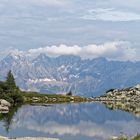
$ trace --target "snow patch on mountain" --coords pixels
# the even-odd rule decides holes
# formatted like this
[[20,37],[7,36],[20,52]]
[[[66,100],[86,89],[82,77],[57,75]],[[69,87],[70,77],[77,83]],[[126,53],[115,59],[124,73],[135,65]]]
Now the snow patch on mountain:
[[31,59],[25,55],[21,54],[14,54],[12,53],[0,61],[0,78],[1,80],[5,79],[8,71],[11,69],[15,77],[18,85],[21,89],[41,92],[48,93],[63,93],[72,90],[74,94],[89,96],[94,96],[104,94],[105,91],[111,88],[121,88],[131,86],[140,83],[140,62],[132,62],[128,61],[124,62],[116,61],[109,61],[104,58],[98,58],[90,60],[91,59],[84,60],[79,57],[71,55],[69,56],[60,56],[55,58],[49,57],[45,54],[41,54],[35,58]]
[[29,79],[29,82],[37,84],[35,83],[48,82],[56,81],[56,79],[53,79],[45,78],[43,79]]

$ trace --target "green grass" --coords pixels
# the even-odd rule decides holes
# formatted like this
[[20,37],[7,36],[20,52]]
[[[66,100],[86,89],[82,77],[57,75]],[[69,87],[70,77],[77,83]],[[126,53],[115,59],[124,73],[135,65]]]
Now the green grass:
[[22,95],[26,97],[46,97],[46,96],[50,98],[60,97],[63,98],[68,98],[70,97],[66,95],[56,94],[45,94],[34,92],[22,92]]
[[78,102],[82,102],[86,101],[86,98],[84,97],[77,96],[73,96],[58,94],[43,94],[35,92],[21,92],[21,93],[24,98],[25,103],[63,103],[76,102],[74,103]]

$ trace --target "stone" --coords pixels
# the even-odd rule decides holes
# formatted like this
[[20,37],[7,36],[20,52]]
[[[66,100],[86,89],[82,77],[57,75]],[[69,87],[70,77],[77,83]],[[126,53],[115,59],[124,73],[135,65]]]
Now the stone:
[[11,105],[9,102],[3,99],[0,99],[0,105],[3,106],[10,107]]
[[9,108],[6,106],[4,106],[0,105],[0,111],[9,111]]

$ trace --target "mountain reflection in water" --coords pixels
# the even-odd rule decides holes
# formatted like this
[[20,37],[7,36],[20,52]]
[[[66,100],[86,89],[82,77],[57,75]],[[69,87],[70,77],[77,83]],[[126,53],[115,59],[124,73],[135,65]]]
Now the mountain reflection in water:
[[2,135],[6,135],[11,137],[26,136],[40,136],[38,137],[44,136],[56,138],[58,138],[62,140],[74,140],[72,139],[79,140],[104,140],[114,136],[122,135],[122,134],[130,136],[140,133],[140,117],[137,117],[131,113],[122,111],[120,110],[110,110],[103,105],[104,104],[96,103],[83,103],[81,104],[67,104],[55,105],[46,107],[42,106],[34,106],[26,105],[21,107],[13,117],[11,122],[13,122],[8,125],[10,125],[8,134],[4,128],[4,126],[5,122],[1,122],[0,125],[0,134]]

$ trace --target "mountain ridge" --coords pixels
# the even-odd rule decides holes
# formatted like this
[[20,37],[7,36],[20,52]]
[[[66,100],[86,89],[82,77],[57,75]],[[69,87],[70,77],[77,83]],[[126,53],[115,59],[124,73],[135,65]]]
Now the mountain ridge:
[[76,94],[80,95],[91,96],[98,96],[102,94],[107,90],[111,88],[121,88],[135,85],[140,83],[140,62],[132,62],[128,61],[124,62],[118,61],[110,61],[105,58],[85,59],[81,59],[80,57],[72,55],[66,56],[66,55],[55,57],[50,57],[45,54],[40,54],[35,59],[31,59],[25,55],[19,54],[21,55],[15,54],[10,54],[0,61],[0,74],[1,80],[5,79],[6,74],[11,69],[16,79],[17,84],[24,90],[28,90],[37,91],[45,93],[49,92],[50,93],[62,93],[71,90]]

